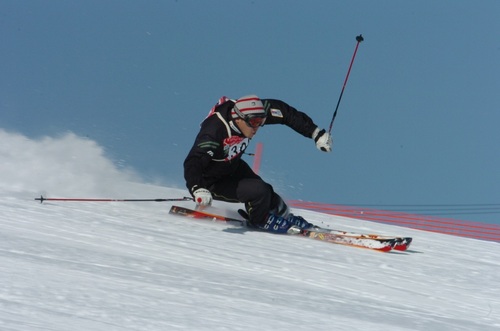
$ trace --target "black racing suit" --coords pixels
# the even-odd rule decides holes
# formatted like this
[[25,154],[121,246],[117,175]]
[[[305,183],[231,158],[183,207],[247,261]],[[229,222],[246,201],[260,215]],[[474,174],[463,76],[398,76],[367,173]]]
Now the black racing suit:
[[[187,187],[192,195],[197,188],[206,188],[211,192],[214,199],[230,202],[239,202],[244,203],[251,222],[257,225],[264,224],[270,211],[280,214],[282,208],[286,206],[280,196],[275,193],[271,185],[265,182],[256,174],[252,170],[246,162],[241,158],[250,141],[241,133],[231,117],[231,111],[235,102],[231,99],[213,108],[211,114],[202,122],[200,130],[191,149],[184,162],[184,175]],[[264,125],[277,124],[284,124],[306,137],[311,138],[314,131],[317,127],[309,116],[299,111],[280,100],[268,99],[261,99],[262,103],[270,103],[270,110]]]

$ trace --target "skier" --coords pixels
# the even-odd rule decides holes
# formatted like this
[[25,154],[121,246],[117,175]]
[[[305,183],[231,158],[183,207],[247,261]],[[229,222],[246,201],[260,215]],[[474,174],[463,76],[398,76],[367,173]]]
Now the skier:
[[252,171],[248,164],[241,158],[251,140],[261,126],[272,124],[284,124],[306,137],[314,139],[317,148],[325,152],[330,152],[332,148],[331,134],[318,127],[309,116],[280,100],[272,99],[260,99],[254,95],[248,95],[235,100],[223,96],[202,123],[200,130],[191,149],[184,162],[184,174],[186,185],[198,206],[210,206],[213,199],[229,202],[244,203],[249,226],[274,233],[285,233],[293,226],[305,229],[313,226],[301,217],[289,213],[289,208],[280,196],[274,191],[273,187]]

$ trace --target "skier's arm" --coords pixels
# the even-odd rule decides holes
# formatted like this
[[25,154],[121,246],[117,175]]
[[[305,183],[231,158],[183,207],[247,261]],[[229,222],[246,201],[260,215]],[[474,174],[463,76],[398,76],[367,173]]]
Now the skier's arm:
[[217,119],[214,117],[210,117],[203,122],[199,132],[189,153],[184,162],[184,176],[186,181],[186,185],[192,195],[198,188],[206,188],[204,181],[203,176],[213,160],[214,156],[218,155],[218,150],[222,149],[221,144],[221,139],[217,133]]
[[266,124],[284,124],[306,137],[314,139],[317,148],[323,151],[331,151],[332,142],[330,133],[326,132],[326,130],[319,128],[308,115],[300,111],[280,100],[272,99],[263,99],[264,104],[267,102],[270,106],[269,114],[266,120]]
[[204,188],[203,175],[204,171],[210,163],[211,159],[210,153],[210,148],[207,141],[197,139],[194,144],[184,162],[184,177],[186,181],[186,185],[191,194],[198,188]]
[[266,124],[281,124],[286,125],[294,130],[299,133],[306,137],[311,138],[314,130],[318,127],[308,115],[298,110],[284,102],[280,100],[272,99],[264,99],[263,102],[269,102],[270,106],[269,113],[266,120]]

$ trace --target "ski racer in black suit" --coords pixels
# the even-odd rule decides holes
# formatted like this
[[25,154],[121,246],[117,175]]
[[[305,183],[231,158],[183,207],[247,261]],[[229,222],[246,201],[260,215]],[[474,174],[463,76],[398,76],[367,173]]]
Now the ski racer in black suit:
[[309,116],[282,101],[274,99],[260,99],[254,95],[249,95],[235,101],[223,96],[212,109],[206,119],[202,122],[200,130],[191,149],[184,162],[184,175],[187,187],[198,205],[207,206],[211,204],[212,199],[238,203],[244,203],[248,217],[249,225],[264,230],[277,233],[286,233],[291,226],[306,228],[312,226],[301,217],[290,214],[287,205],[279,195],[274,191],[272,186],[266,182],[252,170],[242,157],[251,140],[261,126],[273,124],[284,124],[306,137],[314,139],[317,147],[320,151],[330,152],[332,147],[331,134],[315,125]]

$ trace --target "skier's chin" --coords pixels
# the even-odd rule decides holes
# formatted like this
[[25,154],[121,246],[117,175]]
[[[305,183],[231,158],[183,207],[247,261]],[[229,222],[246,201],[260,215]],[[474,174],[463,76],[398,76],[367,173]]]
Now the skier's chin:
[[257,131],[251,130],[252,131],[247,131],[249,132],[245,133],[245,137],[250,139],[253,138]]

